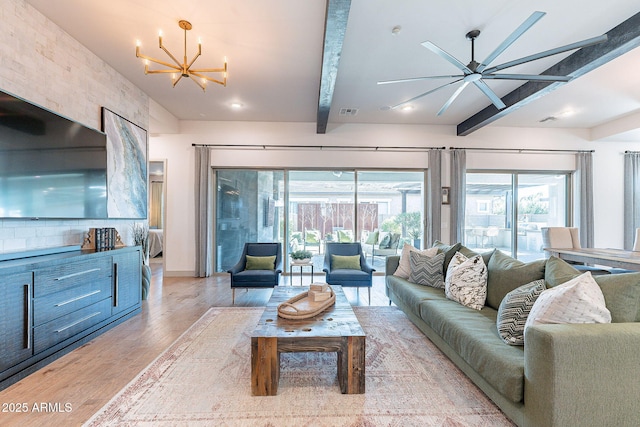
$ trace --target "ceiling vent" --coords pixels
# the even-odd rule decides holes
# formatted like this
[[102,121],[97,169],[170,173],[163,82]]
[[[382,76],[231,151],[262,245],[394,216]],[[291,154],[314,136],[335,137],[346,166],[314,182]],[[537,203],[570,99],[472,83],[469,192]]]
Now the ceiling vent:
[[342,116],[356,116],[359,110],[360,109],[354,108],[341,108],[339,111],[339,115]]
[[538,121],[541,123],[543,123],[549,121],[554,121],[558,120],[558,118],[554,116],[549,116],[547,117]]

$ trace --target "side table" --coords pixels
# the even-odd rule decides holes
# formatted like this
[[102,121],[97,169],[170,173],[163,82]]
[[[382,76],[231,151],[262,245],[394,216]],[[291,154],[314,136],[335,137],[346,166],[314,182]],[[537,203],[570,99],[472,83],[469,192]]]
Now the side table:
[[[300,267],[300,284],[302,287],[303,281],[303,267],[310,267],[311,269],[311,282],[313,282],[314,268],[313,261],[309,260],[311,261],[303,262],[297,262],[291,261],[290,265],[292,277],[293,275],[293,271],[294,267]],[[293,279],[292,281],[292,286],[293,284]]]

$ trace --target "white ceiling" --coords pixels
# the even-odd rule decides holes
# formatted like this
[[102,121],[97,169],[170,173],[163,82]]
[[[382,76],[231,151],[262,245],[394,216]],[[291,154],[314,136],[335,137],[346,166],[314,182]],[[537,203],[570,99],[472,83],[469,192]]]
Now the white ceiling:
[[[74,0],[26,0],[32,5],[144,91],[179,119],[194,120],[316,122],[326,4],[324,0],[244,0],[240,1],[184,0],[120,0],[98,1]],[[411,112],[384,109],[447,82],[433,80],[377,86],[376,81],[433,75],[457,74],[454,67],[419,44],[428,39],[466,64],[471,59],[470,44],[464,35],[474,28],[483,32],[476,41],[476,59],[483,59],[536,9],[548,13],[498,58],[493,65],[605,33],[640,11],[637,2],[626,0],[493,0],[481,2],[473,0],[426,1],[422,0],[352,0],[329,121],[330,127],[344,123],[434,124],[456,125],[490,104],[489,100],[473,86],[468,87],[442,117],[435,114],[455,90],[455,85],[415,101]],[[640,73],[628,72],[640,65],[640,49],[635,49],[621,57],[496,121],[495,126],[591,128],[640,112]],[[142,53],[164,60],[169,58],[158,48],[157,34],[162,29],[164,45],[179,59],[183,56],[183,32],[176,22],[184,18],[194,24],[186,39],[189,59],[194,54],[198,38],[202,38],[203,52],[196,64],[201,68],[221,67],[225,55],[230,63],[227,87],[210,84],[205,94],[194,82],[184,79],[173,89],[167,75],[144,75],[142,62],[134,56],[136,41],[140,40]],[[538,74],[564,57],[567,53],[515,67],[508,72]],[[502,97],[523,83],[493,80],[487,84]],[[337,112],[343,107],[359,109],[356,116],[340,116]],[[244,107],[237,112],[230,107],[235,101]],[[392,35],[392,28],[398,24],[402,29],[397,35]],[[538,122],[549,116],[560,117],[556,121]],[[570,110],[576,114],[561,117],[562,113]]]

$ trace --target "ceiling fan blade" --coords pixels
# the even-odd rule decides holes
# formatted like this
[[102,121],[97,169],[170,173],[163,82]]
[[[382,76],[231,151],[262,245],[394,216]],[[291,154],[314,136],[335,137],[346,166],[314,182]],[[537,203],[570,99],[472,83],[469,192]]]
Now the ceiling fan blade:
[[607,34],[595,37],[574,43],[560,47],[541,52],[531,55],[489,68],[484,70],[484,73],[490,73],[515,66],[561,53],[601,43],[607,40]]
[[477,71],[481,72],[494,60],[529,29],[539,20],[547,14],[544,12],[536,11],[528,18],[510,35],[478,66]]
[[465,76],[463,75],[443,75],[441,76],[431,76],[421,77],[402,79],[382,81],[378,81],[377,84],[380,85],[406,82],[426,80],[430,79],[453,78],[461,78]]
[[504,103],[486,83],[481,79],[473,82],[492,102],[498,109],[502,109],[506,107]]
[[540,75],[518,74],[485,74],[481,77],[484,79],[511,80],[519,80],[542,81],[546,81],[567,82],[573,79],[571,76]]
[[462,81],[462,79],[458,79],[458,80],[453,81],[440,86],[436,88],[423,93],[410,99],[390,107],[392,109],[394,109],[400,106],[411,102],[442,89],[458,82]]
[[453,102],[467,86],[469,82],[464,82],[454,93],[441,108],[438,112],[437,115],[438,116],[442,115],[449,107]]
[[449,62],[457,68],[464,72],[466,74],[470,74],[474,72],[467,67],[467,66],[457,59],[428,40],[420,44],[430,50],[447,61]]

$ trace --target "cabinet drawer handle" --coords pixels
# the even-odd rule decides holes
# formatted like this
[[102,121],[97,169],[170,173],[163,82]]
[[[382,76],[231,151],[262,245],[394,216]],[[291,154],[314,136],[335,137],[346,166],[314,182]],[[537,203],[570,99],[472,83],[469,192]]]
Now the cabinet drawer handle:
[[86,298],[99,293],[102,291],[100,290],[96,290],[94,291],[77,297],[55,304],[55,307],[60,307],[79,300]]
[[24,284],[25,292],[25,342],[24,349],[31,349],[32,333],[32,309],[31,288],[31,284]]
[[55,281],[59,281],[78,276],[90,273],[97,271],[100,271],[100,268],[94,268],[92,269],[86,270],[79,272],[74,273],[59,277],[54,279]]
[[84,321],[99,315],[102,313],[100,312],[95,312],[82,318],[66,326],[59,329],[55,330],[56,334],[64,331],[83,322]]

